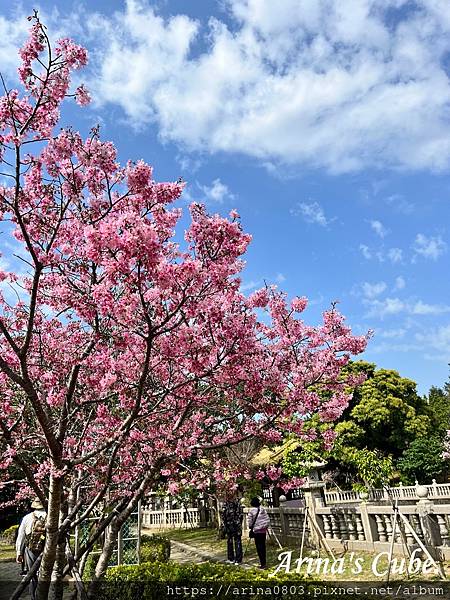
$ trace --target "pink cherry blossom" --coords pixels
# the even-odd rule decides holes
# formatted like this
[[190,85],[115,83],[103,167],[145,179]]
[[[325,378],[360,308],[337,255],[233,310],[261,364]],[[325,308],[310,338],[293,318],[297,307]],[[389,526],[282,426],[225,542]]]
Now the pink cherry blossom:
[[81,85],[76,88],[75,95],[76,101],[80,106],[84,106],[88,105],[91,101],[91,97],[88,91],[84,85]]

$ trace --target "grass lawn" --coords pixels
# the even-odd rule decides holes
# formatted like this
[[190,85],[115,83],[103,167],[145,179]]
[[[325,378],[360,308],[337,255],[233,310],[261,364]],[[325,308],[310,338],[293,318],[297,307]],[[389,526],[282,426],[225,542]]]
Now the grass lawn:
[[0,562],[5,562],[11,560],[15,560],[15,549],[14,545],[8,544],[1,542],[0,543]]
[[[334,551],[335,557],[343,563],[343,573],[335,572],[331,573],[331,564],[328,564],[328,573],[324,572],[324,566],[327,556],[322,549],[319,556],[316,551],[305,551],[304,556],[316,559],[313,563],[317,569],[318,558],[323,559],[319,574],[314,571],[308,573],[311,577],[329,581],[366,581],[383,580],[372,572],[372,565],[375,557],[374,553],[344,551],[339,552]],[[178,529],[161,532],[162,534],[172,539],[192,546],[209,554],[218,559],[226,559],[226,540],[218,540],[216,530],[206,529],[200,529],[184,530]],[[295,571],[296,561],[299,557],[299,546],[280,549],[274,540],[269,539],[267,546],[267,562],[269,566],[274,568],[279,564],[278,555],[287,550],[292,550],[291,571]],[[253,540],[248,543],[248,538],[243,536],[244,562],[255,566],[259,564]],[[387,563],[387,557],[383,556],[378,560],[378,572],[386,571]],[[391,580],[407,580],[406,571],[402,574],[392,574]],[[418,579],[440,579],[433,575],[421,576],[411,576],[411,580]],[[450,565],[447,561],[444,565],[444,570],[449,578]],[[301,573],[306,573],[307,564],[303,563]],[[403,557],[397,557],[397,564],[399,564]],[[361,573],[355,571],[359,571],[358,564],[361,568]]]

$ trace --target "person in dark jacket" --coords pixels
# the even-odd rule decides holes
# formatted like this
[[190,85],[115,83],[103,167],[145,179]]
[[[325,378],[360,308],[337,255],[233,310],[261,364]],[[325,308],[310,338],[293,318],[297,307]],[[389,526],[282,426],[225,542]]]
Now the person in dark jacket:
[[251,509],[249,510],[247,519],[249,530],[253,531],[256,549],[260,562],[260,568],[265,569],[266,567],[266,536],[270,523],[270,519],[268,513],[261,505],[259,497],[254,497],[251,501]]
[[243,511],[242,505],[240,501],[233,492],[228,492],[221,512],[222,522],[227,540],[227,554],[228,562],[238,564],[242,562],[243,555],[242,546],[242,533]]

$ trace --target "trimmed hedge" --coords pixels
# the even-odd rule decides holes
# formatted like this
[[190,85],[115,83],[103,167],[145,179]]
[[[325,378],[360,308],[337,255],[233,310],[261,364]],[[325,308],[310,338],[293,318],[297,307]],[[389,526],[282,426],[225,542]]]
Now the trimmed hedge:
[[[317,582],[296,573],[280,573],[274,577],[269,577],[272,570],[249,569],[209,562],[197,564],[189,563],[179,564],[171,561],[165,563],[157,562],[131,566],[114,567],[108,570],[106,580],[102,582],[96,600],[171,600],[177,597],[191,598],[214,597],[223,600],[235,597],[269,597],[273,600],[298,600],[302,598],[314,598],[320,596],[323,600],[339,596],[340,600],[355,600],[355,597],[363,597],[367,600],[378,600],[378,594],[369,591],[371,587],[363,582],[344,583],[337,593],[339,581]],[[361,587],[363,596],[355,594],[353,587]]]
[[16,524],[6,529],[2,532],[0,534],[0,540],[8,544],[14,544],[16,540],[17,533],[19,525]]
[[[231,597],[226,592],[226,587],[231,584],[242,586],[249,586],[280,587],[280,596],[285,600],[292,598],[299,598],[298,593],[292,595],[287,591],[281,592],[281,585],[305,586],[305,580],[301,575],[295,574],[269,577],[270,572],[258,569],[247,569],[209,562],[197,564],[188,563],[180,564],[173,562],[162,563],[155,562],[132,566],[126,566],[114,567],[108,570],[99,600],[146,600],[167,598],[167,587],[180,586],[187,586],[191,588],[209,590],[197,595],[211,595],[211,590],[214,589],[214,597],[219,598]],[[273,599],[278,595],[271,595]]]
[[254,568],[244,569],[240,567],[211,562],[199,563],[181,563],[171,562],[165,563],[156,562],[152,563],[144,563],[139,565],[112,567],[108,571],[106,579],[112,582],[167,582],[174,582],[181,581],[185,582],[216,581],[227,583],[242,581],[284,581],[288,580],[300,582],[306,581],[303,576],[294,573],[287,575],[283,573],[274,577],[269,577],[271,570],[263,570]]
[[162,536],[154,535],[144,535],[141,537],[140,548],[140,563],[155,562],[159,562],[163,563],[169,560],[171,552],[171,544],[170,539]]

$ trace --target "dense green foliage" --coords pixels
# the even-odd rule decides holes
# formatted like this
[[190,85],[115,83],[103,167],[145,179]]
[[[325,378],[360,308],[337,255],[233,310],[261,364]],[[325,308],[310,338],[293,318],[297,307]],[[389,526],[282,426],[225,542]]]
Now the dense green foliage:
[[[310,471],[312,463],[319,462],[328,458],[329,454],[324,448],[322,438],[306,442],[299,441],[292,437],[286,445],[282,461],[282,465],[283,473],[290,477],[306,477]],[[323,430],[329,428],[328,424],[325,426],[316,421],[312,420],[304,428]]]
[[141,537],[140,548],[140,563],[151,562],[166,562],[169,560],[171,551],[171,544],[170,539],[162,536],[154,535],[144,535]]
[[429,437],[423,437],[413,440],[397,463],[399,469],[403,476],[404,482],[408,484],[414,484],[415,480],[421,483],[429,483],[433,478],[437,478],[446,471],[446,462],[442,456],[443,450],[442,441],[437,434]]
[[[138,566],[118,567],[109,569],[106,578],[106,583],[102,592],[101,600],[132,600],[157,598],[158,584],[201,586],[207,584],[208,593],[211,587],[236,583],[251,584],[265,583],[271,585],[289,582],[300,584],[304,583],[304,578],[299,574],[281,575],[273,578],[268,576],[270,572],[257,569],[246,569],[213,563],[192,564],[192,563],[179,564],[172,562],[167,563],[145,563]],[[161,597],[165,597],[166,585],[160,585]],[[214,594],[216,598],[225,598],[225,588],[222,596]],[[284,598],[293,598],[297,596],[287,594]]]
[[[378,450],[358,449],[352,448],[347,450],[346,456],[348,465],[353,466],[360,481],[353,484],[353,489],[360,491],[367,491],[371,488],[380,488],[389,483],[393,476],[394,472],[394,466],[391,456],[385,456]],[[339,450],[339,445],[334,450],[336,455]]]
[[[401,377],[397,371],[377,368],[374,364],[358,361],[349,364],[345,373],[364,373],[367,379],[356,388],[349,405],[338,420],[335,427],[338,437],[331,452],[324,451],[316,441],[299,443],[290,447],[283,459],[283,471],[289,476],[303,476],[307,474],[307,463],[313,460],[326,460],[330,471],[335,472],[340,485],[352,484],[358,489],[365,487],[379,487],[396,477],[406,483],[414,483],[416,478],[421,483],[429,483],[432,478],[445,479],[446,463],[442,458],[443,440],[450,425],[450,383],[446,384],[443,389],[432,387],[427,398],[417,395],[416,383],[409,379]],[[310,427],[323,427],[318,423],[309,423]]]
[[430,421],[430,426],[425,435],[419,436],[410,442],[397,463],[403,482],[411,484],[416,480],[422,483],[429,483],[434,478],[440,481],[446,481],[448,473],[448,461],[443,459],[444,441],[447,431],[450,427],[450,385],[448,381],[443,388],[432,387],[427,398],[427,411]]
[[15,543],[18,527],[18,525],[13,525],[0,533],[0,538],[6,543],[10,544],[14,544]]
[[359,361],[350,364],[348,370],[356,373],[363,372],[366,376],[365,382],[356,388],[352,400],[340,419],[336,429],[347,441],[349,446],[374,450],[382,450],[383,454],[397,458],[413,439],[426,434],[429,430],[431,421],[426,400],[417,394],[416,383],[409,379],[401,377],[396,370],[377,369],[374,364]]
[[[323,583],[319,587],[311,580],[306,580],[302,575],[292,572],[288,575],[283,571],[271,578],[271,571],[252,568],[248,569],[209,562],[200,564],[167,562],[169,563],[146,563],[138,566],[116,567],[109,569],[97,600],[153,600],[178,596],[187,597],[214,597],[220,600],[236,596],[236,591],[240,592],[240,597],[249,597],[254,595],[260,597],[269,597],[275,600],[292,600],[300,597],[313,596],[323,593]],[[355,597],[351,591],[350,595],[339,593],[339,597],[344,600]],[[187,586],[186,596],[182,591],[177,594],[174,589]],[[371,600],[373,595],[365,596]],[[253,593],[248,592],[251,586]],[[167,592],[169,586],[172,592]]]
[[436,434],[441,438],[445,437],[447,430],[450,429],[450,382],[447,382],[443,388],[432,387],[428,395],[428,402],[433,434],[434,432]]

